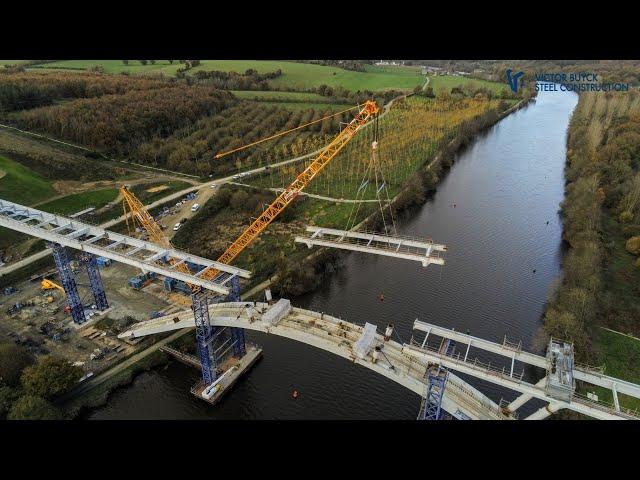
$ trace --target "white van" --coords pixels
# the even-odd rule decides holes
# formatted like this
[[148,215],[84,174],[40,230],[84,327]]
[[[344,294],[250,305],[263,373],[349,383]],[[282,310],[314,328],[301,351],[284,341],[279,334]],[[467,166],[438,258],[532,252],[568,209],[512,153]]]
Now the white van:
[[192,204],[191,210],[192,212],[196,212],[200,207],[201,206],[197,203],[196,202],[193,206]]

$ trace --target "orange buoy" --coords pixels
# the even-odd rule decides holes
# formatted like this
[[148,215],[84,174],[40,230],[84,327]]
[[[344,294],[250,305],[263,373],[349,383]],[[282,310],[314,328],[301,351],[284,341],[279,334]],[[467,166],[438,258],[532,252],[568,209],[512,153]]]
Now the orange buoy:
[[298,397],[298,395],[299,395],[297,390],[294,390],[292,394],[292,396],[294,399]]

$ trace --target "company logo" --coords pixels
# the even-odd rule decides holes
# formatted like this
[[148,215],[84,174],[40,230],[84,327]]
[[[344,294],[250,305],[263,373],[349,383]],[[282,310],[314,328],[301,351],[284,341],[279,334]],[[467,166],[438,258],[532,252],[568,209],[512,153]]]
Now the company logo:
[[525,73],[521,71],[515,74],[513,74],[513,70],[510,69],[506,70],[505,75],[511,89],[514,93],[517,93],[519,80],[524,74]]

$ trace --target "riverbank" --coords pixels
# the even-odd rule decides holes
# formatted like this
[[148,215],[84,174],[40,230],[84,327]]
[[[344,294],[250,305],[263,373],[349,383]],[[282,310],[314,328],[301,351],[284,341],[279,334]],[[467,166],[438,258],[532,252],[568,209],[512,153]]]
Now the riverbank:
[[[566,247],[562,260],[563,274],[562,282],[552,294],[545,315],[545,329],[548,335],[574,341],[577,361],[603,366],[607,374],[635,382],[640,379],[637,343],[634,339],[609,332],[605,328],[636,336],[640,335],[640,283],[639,252],[629,247],[630,238],[640,238],[640,166],[636,160],[640,154],[640,95],[636,92],[610,94],[582,94],[571,120],[567,142],[568,147],[565,166],[566,196],[561,208],[563,235]],[[640,405],[633,399],[620,397],[622,407],[636,408]],[[606,401],[613,402],[611,391],[603,390],[595,392]]]
[[165,337],[139,352],[135,353],[110,369],[86,380],[60,398],[56,402],[65,413],[65,417],[71,419],[82,415],[86,410],[99,407],[106,404],[109,396],[113,391],[130,385],[138,374],[158,367],[165,366],[170,362],[170,358],[159,349],[163,346],[178,340],[191,330],[181,330]]

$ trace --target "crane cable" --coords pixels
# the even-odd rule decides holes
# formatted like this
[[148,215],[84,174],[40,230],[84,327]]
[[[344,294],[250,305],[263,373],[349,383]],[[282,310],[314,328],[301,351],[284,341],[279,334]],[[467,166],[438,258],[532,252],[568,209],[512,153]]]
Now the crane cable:
[[269,140],[273,139],[291,132],[322,121],[329,118],[348,112],[355,109],[359,109],[362,105],[356,105],[345,110],[341,111],[335,113],[307,123],[291,129],[278,133],[257,141],[248,144],[225,152],[219,153],[214,156],[214,159],[217,159],[238,151],[240,151],[253,146]]

